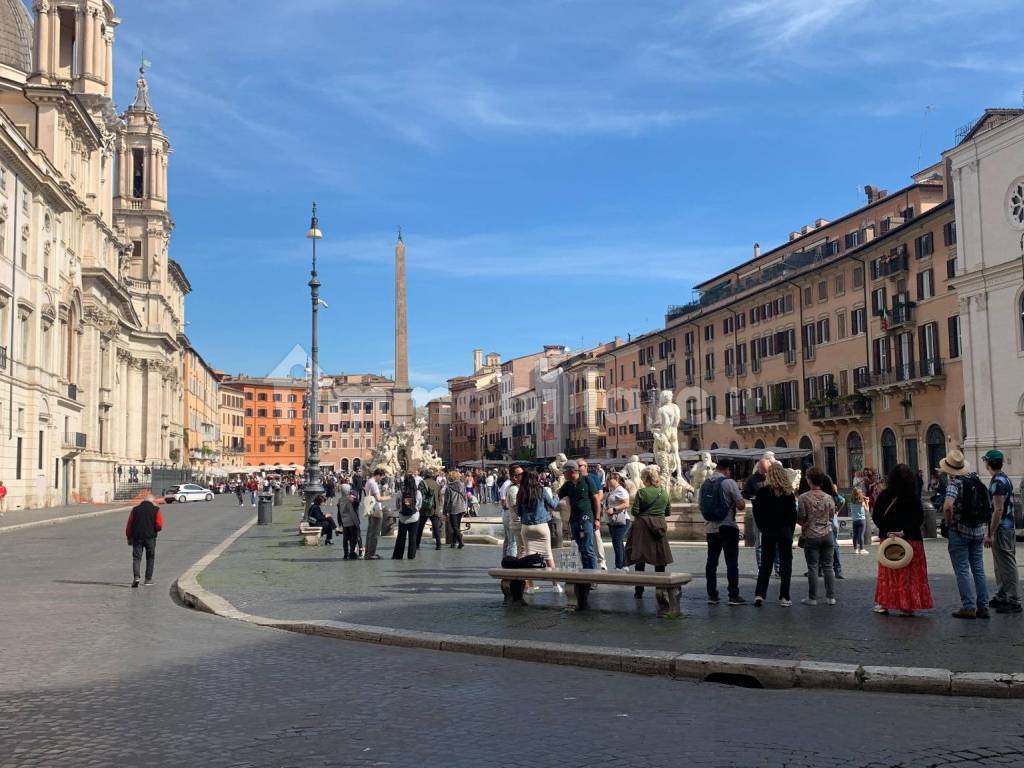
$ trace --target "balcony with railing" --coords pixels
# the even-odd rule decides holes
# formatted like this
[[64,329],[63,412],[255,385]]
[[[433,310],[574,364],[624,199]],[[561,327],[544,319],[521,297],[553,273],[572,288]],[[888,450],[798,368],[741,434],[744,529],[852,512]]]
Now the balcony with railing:
[[824,403],[812,403],[807,406],[808,416],[813,423],[820,426],[836,425],[860,422],[871,418],[872,414],[871,400],[863,397],[855,397],[850,399]]
[[87,437],[86,433],[69,432],[63,435],[62,444],[63,449],[71,451],[81,451],[86,449],[87,445]]
[[902,250],[896,254],[885,258],[878,264],[878,275],[879,279],[902,276],[909,272],[909,257],[905,250]]
[[874,371],[864,378],[864,382],[859,386],[863,391],[883,393],[911,389],[924,388],[930,385],[940,386],[945,377],[944,360],[940,358],[929,358],[924,360],[898,364],[881,371]]
[[915,323],[915,315],[914,311],[915,305],[912,303],[902,303],[894,306],[888,315],[882,317],[883,330],[892,331],[912,327]]
[[788,349],[784,351],[784,361],[787,366],[795,366],[797,362],[797,353],[796,349]]
[[743,413],[734,415],[732,419],[733,427],[738,430],[765,431],[780,428],[784,429],[796,423],[798,419],[798,412],[792,409],[787,408],[779,410],[773,410],[757,411],[753,413]]

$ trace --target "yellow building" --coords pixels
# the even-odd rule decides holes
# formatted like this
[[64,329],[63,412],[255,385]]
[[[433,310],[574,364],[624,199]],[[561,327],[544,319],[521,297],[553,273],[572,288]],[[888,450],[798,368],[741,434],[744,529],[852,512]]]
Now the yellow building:
[[221,458],[220,465],[227,473],[245,466],[244,390],[241,386],[224,381],[224,374],[218,372],[216,377],[219,385],[220,409],[220,434]]
[[184,355],[185,405],[185,440],[188,466],[202,478],[215,474],[221,456],[220,403],[219,385],[217,372],[211,368],[183,336]]

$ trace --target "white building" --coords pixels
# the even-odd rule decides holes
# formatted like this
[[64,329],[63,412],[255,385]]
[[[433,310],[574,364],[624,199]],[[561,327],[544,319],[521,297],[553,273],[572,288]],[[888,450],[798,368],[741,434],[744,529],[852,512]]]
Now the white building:
[[1019,480],[1024,470],[1024,267],[1024,110],[988,110],[964,135],[956,147],[946,153],[955,197],[958,261],[956,288],[960,301],[961,337],[963,341],[966,436],[964,452],[975,468],[980,467],[979,457],[992,447],[1000,450],[1007,456],[1006,473]]
[[182,458],[183,400],[180,333],[184,330],[184,296],[191,290],[181,268],[168,257],[168,242],[173,225],[167,207],[167,163],[170,147],[148,98],[148,87],[141,72],[135,99],[126,112],[118,116],[113,101],[113,41],[118,19],[110,0],[35,0],[33,22],[21,0],[0,0],[0,478],[8,487],[10,508],[37,507],[78,500],[105,501],[113,499],[118,476],[144,476],[146,464],[178,461]]

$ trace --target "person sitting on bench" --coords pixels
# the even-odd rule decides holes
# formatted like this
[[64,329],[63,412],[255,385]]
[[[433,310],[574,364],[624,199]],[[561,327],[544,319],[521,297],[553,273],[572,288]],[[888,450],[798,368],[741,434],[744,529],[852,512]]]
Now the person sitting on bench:
[[317,526],[321,527],[321,533],[325,538],[325,543],[329,545],[333,544],[333,534],[337,527],[336,523],[331,516],[326,514],[322,511],[321,506],[325,501],[324,495],[317,495],[309,510],[308,518],[311,525]]

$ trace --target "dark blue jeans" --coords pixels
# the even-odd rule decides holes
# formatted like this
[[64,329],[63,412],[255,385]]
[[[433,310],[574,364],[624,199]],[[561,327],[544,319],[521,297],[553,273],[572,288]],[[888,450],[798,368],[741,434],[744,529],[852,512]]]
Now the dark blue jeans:
[[615,568],[619,569],[625,567],[625,544],[628,528],[628,524],[623,524],[619,525],[613,524],[609,524],[609,530],[612,540],[615,562]]
[[727,573],[728,593],[731,599],[739,596],[738,553],[739,531],[735,526],[721,526],[719,532],[707,534],[708,551],[706,566],[706,572],[707,592],[710,599],[717,600],[719,596],[717,584],[717,572],[720,556],[724,555]]
[[597,569],[597,561],[594,537],[594,521],[588,518],[570,521],[571,534],[579,550],[582,569]]

